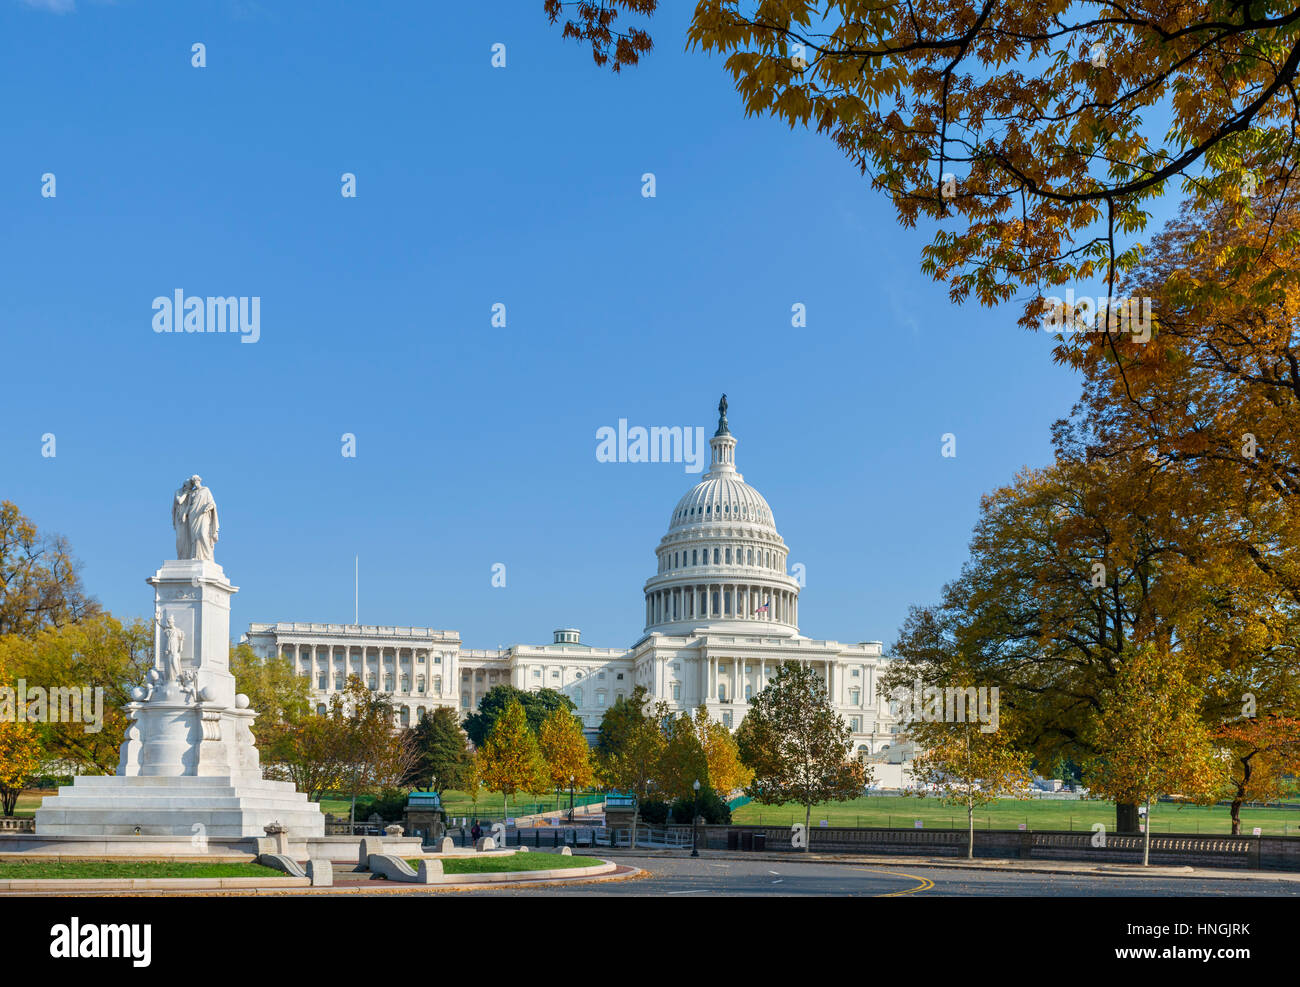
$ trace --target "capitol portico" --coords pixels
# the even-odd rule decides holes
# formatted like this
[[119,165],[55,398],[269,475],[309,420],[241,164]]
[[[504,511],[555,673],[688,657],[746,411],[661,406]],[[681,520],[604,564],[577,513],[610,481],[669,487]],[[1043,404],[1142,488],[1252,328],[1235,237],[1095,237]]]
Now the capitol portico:
[[[551,643],[486,650],[465,649],[457,632],[432,628],[301,623],[252,623],[245,639],[261,656],[284,655],[311,682],[313,701],[320,711],[352,674],[392,698],[401,725],[412,725],[434,707],[451,705],[466,716],[493,685],[509,684],[521,689],[552,688],[570,697],[589,736],[594,736],[605,709],[640,685],[679,711],[706,706],[712,717],[733,728],[739,724],[753,695],[790,659],[813,666],[852,731],[855,750],[876,760],[899,761],[897,718],[878,696],[878,680],[887,660],[879,640],[852,644],[810,638],[799,634],[799,582],[787,573],[788,551],[766,499],[736,471],[736,438],[730,433],[724,397],[708,472],[677,504],[656,550],[657,570],[644,584],[645,627],[632,648],[590,648],[575,628],[557,629]],[[898,768],[876,773],[888,785]]]

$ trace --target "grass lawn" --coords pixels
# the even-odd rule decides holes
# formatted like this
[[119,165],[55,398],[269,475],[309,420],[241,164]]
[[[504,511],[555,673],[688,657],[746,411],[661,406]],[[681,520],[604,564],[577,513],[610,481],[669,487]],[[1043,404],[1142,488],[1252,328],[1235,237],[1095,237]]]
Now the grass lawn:
[[[504,818],[502,795],[494,793],[482,793],[476,806],[464,792],[450,790],[443,793],[443,806],[449,816],[499,820]],[[526,795],[510,799],[508,809],[510,818],[544,812],[549,813],[559,811],[567,814],[569,802],[567,792],[557,801],[554,795],[539,799]],[[350,808],[350,800],[326,797],[320,803],[324,811],[346,819]],[[370,812],[358,802],[357,821],[364,821]],[[575,793],[575,809],[581,805],[578,797],[583,793]]]
[[[831,826],[909,828],[920,818],[926,828],[966,828],[966,811],[960,806],[946,806],[933,797],[877,796],[813,807],[810,824],[816,828],[824,818]],[[1021,822],[1034,830],[1090,830],[1094,823],[1103,823],[1111,830],[1115,824],[1114,803],[1086,800],[1025,800],[1003,799],[976,810],[976,824],[979,828],[1016,829]],[[1227,806],[1197,806],[1160,803],[1152,805],[1152,833],[1179,832],[1229,835],[1232,827]],[[1257,825],[1266,835],[1300,835],[1300,811],[1280,809],[1243,809],[1241,813],[1242,832],[1248,836]],[[733,823],[742,824],[787,825],[804,822],[804,808],[797,805],[766,806],[751,802],[733,811]]]
[[[596,866],[601,862],[593,858],[546,853],[529,852],[507,855],[494,855],[467,857],[449,857],[442,860],[444,874],[492,873],[547,870]],[[418,870],[419,859],[410,859],[407,864]]]
[[83,860],[77,861],[0,861],[0,879],[106,879],[260,877],[284,877],[283,872],[254,863],[210,863],[200,862]]

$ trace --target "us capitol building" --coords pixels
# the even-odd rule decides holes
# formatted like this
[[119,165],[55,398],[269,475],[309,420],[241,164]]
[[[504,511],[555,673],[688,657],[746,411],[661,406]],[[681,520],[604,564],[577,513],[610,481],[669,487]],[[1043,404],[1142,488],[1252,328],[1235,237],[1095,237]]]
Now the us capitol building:
[[809,638],[798,633],[800,584],[786,572],[788,551],[766,499],[736,471],[736,439],[729,430],[724,396],[717,432],[711,440],[711,468],[677,504],[656,550],[657,570],[644,584],[645,628],[630,650],[583,645],[578,628],[556,629],[552,643],[485,650],[463,648],[458,632],[433,628],[305,623],[251,623],[245,641],[264,658],[280,654],[312,682],[312,697],[320,713],[351,674],[392,698],[401,725],[412,725],[434,707],[453,706],[467,716],[491,687],[506,683],[525,690],[549,687],[570,697],[589,737],[593,739],[605,710],[639,684],[677,710],[693,710],[703,704],[713,718],[734,729],[745,715],[749,700],[786,660],[807,663],[815,669],[853,733],[855,750],[886,768],[876,772],[878,781],[888,785],[903,755],[897,719],[877,695],[877,682],[887,660],[879,640],[852,644]]

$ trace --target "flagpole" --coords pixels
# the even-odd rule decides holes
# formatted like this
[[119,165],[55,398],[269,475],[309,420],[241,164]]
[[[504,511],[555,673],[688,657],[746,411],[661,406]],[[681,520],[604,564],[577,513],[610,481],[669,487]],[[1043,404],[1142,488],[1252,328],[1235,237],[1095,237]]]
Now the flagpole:
[[359,625],[359,554],[354,557],[354,625]]

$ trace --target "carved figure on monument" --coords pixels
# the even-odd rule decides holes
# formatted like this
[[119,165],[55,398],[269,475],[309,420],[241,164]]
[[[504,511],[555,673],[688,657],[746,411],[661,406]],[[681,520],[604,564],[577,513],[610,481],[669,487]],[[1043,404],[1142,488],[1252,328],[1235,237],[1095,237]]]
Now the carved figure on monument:
[[176,559],[182,559],[191,558],[188,527],[185,521],[185,511],[189,490],[190,480],[187,479],[175,493],[172,504],[172,523],[175,531],[176,543]]
[[162,673],[165,680],[179,682],[181,678],[181,656],[183,648],[185,635],[183,630],[176,626],[174,616],[169,612],[166,625],[161,631],[163,659],[162,666]]
[[219,534],[219,526],[217,510],[210,490],[202,485],[200,476],[194,475],[179,489],[173,499],[172,512],[172,521],[176,534],[177,558],[181,560],[198,560],[213,561],[213,550]]

